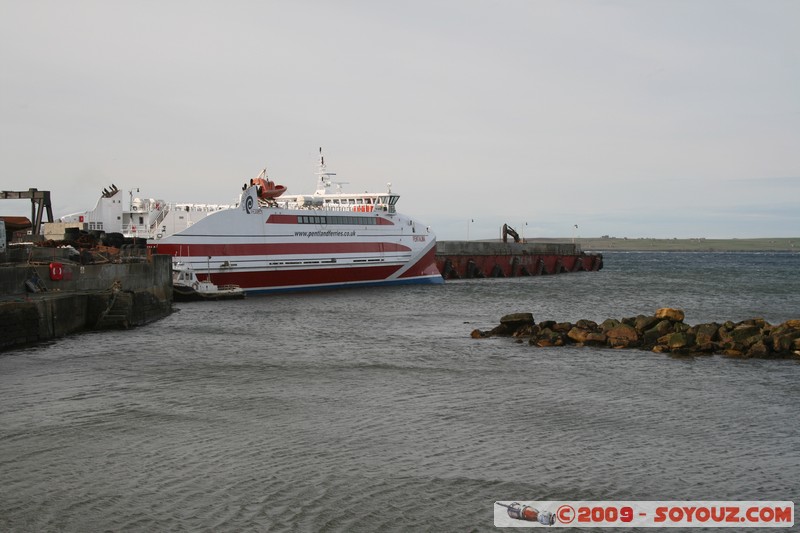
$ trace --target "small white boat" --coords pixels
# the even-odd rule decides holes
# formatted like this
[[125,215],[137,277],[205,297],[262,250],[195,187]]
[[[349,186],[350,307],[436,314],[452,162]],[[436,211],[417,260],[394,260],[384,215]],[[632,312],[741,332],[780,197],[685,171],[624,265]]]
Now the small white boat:
[[181,262],[175,262],[172,267],[173,277],[173,299],[176,301],[200,301],[207,300],[240,299],[245,297],[245,293],[243,289],[237,285],[216,285],[208,279],[204,280],[200,280],[193,269]]

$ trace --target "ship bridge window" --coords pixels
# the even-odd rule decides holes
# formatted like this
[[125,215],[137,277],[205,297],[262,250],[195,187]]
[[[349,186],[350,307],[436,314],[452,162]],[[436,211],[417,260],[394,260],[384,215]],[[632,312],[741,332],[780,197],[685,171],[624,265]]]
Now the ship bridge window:
[[391,205],[395,205],[399,198],[399,195],[393,195],[389,197],[389,204]]
[[368,216],[298,216],[298,224],[349,225],[376,225],[378,220],[374,217]]

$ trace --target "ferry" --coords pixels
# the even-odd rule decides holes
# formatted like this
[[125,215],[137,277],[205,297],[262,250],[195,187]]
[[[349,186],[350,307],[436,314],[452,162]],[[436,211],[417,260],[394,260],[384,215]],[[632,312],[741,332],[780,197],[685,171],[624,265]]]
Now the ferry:
[[[131,209],[125,213],[120,205],[107,202],[122,194],[115,186],[103,192],[108,198],[91,212],[79,213],[62,218],[62,223],[79,219],[90,229],[119,231],[126,237],[147,237],[147,246],[154,253],[171,255],[174,259],[205,275],[216,285],[239,285],[247,294],[348,287],[429,283],[444,283],[435,261],[436,239],[430,227],[395,210],[400,197],[388,183],[386,192],[344,193],[332,178],[337,175],[328,171],[320,148],[316,191],[308,195],[287,195],[287,188],[272,181],[265,170],[243,185],[239,199],[232,205],[167,204],[157,199],[131,199]],[[112,209],[113,216],[100,216],[95,212]]]
[[123,206],[123,191],[113,184],[103,190],[100,198],[92,210],[74,213],[61,217],[60,222],[75,226],[82,230],[116,236],[120,240],[124,239],[140,241],[158,239],[182,231],[210,214],[235,207],[235,200],[227,204],[168,203],[161,199],[133,197],[134,192],[139,192],[138,188],[127,191],[130,197],[127,211]]

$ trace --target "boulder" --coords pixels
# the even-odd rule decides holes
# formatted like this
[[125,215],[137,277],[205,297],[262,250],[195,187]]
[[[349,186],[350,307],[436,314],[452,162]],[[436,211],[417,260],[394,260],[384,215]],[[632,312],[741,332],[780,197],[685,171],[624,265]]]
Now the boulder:
[[607,337],[605,334],[598,332],[590,332],[586,337],[584,344],[593,345],[605,345],[607,341]]
[[674,321],[673,326],[674,331],[679,332],[689,331],[692,327],[682,322],[675,322]]
[[670,308],[662,308],[657,310],[655,314],[655,318],[662,319],[666,319],[671,320],[677,322],[681,322],[685,319],[685,314],[682,310]]
[[609,346],[613,348],[625,348],[638,346],[640,342],[639,334],[634,327],[626,324],[621,324],[605,332]]
[[733,357],[737,358],[744,357],[744,352],[740,350],[732,349],[726,349],[721,352],[721,354],[727,357]]
[[729,331],[720,330],[720,340],[724,342],[732,342],[740,344],[747,348],[760,341],[763,337],[760,326],[754,325],[742,324]]
[[787,355],[791,352],[798,349],[800,337],[800,328],[792,327],[791,323],[800,323],[800,320],[791,320],[770,329],[769,334],[765,340],[766,344],[775,352]]
[[674,331],[674,325],[671,321],[667,320],[662,320],[654,325],[650,330],[655,330],[661,336],[670,333]]
[[585,343],[588,335],[592,332],[590,330],[582,328],[576,326],[571,328],[567,334],[568,338],[577,343]]
[[530,341],[531,344],[536,344],[540,346],[554,346],[563,345],[563,339],[559,333],[549,328],[545,328],[540,331],[536,337],[532,337]]
[[653,316],[638,315],[635,320],[633,325],[636,330],[640,332],[644,332],[650,329],[655,325],[661,320]]
[[512,327],[507,324],[502,324],[495,327],[487,333],[487,336],[509,336],[513,334],[516,329]]
[[532,313],[514,313],[503,316],[500,320],[500,324],[508,326],[511,330],[515,330],[523,326],[534,325],[535,323]]
[[769,357],[771,352],[767,346],[763,341],[759,341],[751,346],[746,353],[746,357],[751,358],[765,358]]
[[536,327],[535,325],[529,325],[524,325],[518,328],[511,334],[515,337],[528,337],[532,335]]
[[609,318],[602,322],[600,326],[601,330],[605,333],[609,330],[617,326],[621,323],[619,320]]
[[695,330],[696,340],[697,344],[708,344],[718,340],[718,332],[720,325],[716,323],[709,323],[707,324],[701,324],[696,326]]
[[667,344],[672,352],[680,349],[689,348],[695,345],[695,337],[693,334],[686,332],[675,332],[670,335]]

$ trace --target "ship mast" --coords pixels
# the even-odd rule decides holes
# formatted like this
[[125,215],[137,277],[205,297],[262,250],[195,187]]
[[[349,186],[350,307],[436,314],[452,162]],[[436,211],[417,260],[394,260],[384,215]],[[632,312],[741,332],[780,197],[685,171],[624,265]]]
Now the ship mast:
[[319,179],[315,193],[317,195],[325,195],[333,183],[337,186],[337,193],[341,193],[341,186],[349,182],[332,182],[331,177],[336,176],[336,173],[327,172],[326,166],[322,152],[321,146],[319,149],[319,158],[318,169],[316,173]]

